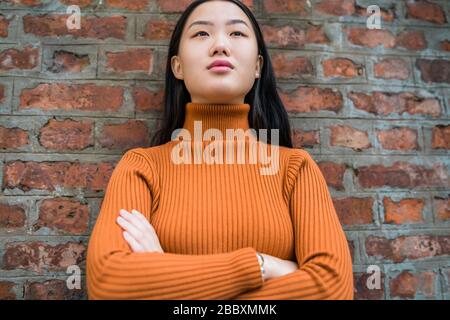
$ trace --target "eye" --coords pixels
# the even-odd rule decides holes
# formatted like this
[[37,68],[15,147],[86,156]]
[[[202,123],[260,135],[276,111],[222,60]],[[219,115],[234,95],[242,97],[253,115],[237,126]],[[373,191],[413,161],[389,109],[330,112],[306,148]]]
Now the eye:
[[[198,31],[200,32],[195,33],[193,37],[197,37],[199,34],[201,37],[201,34],[208,35],[207,32],[203,31]],[[238,34],[238,36],[244,36],[245,38],[245,34],[243,34],[243,33],[239,31],[235,31],[230,34]]]
[[202,33],[207,34],[207,33],[203,31],[201,31],[197,32],[195,35],[194,33],[194,37],[195,37],[200,34]]
[[234,31],[236,32],[232,32],[232,34],[238,33],[239,34],[242,36],[245,36],[242,32],[238,31]]

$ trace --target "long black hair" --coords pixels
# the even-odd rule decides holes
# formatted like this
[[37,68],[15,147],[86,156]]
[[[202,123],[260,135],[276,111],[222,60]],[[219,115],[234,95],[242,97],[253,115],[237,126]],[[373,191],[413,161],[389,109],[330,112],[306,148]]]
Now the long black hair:
[[[255,79],[254,85],[244,98],[244,103],[250,104],[249,119],[249,127],[255,129],[259,139],[259,129],[267,129],[267,140],[270,144],[271,129],[279,129],[279,141],[278,145],[292,148],[291,131],[287,113],[277,91],[276,81],[270,58],[259,26],[253,14],[246,5],[239,0],[223,0],[231,2],[239,6],[248,17],[252,24],[256,36],[259,54],[263,56],[263,66],[261,72],[260,77]],[[161,145],[171,141],[172,132],[176,129],[183,127],[185,118],[185,107],[186,103],[191,102],[191,97],[183,81],[176,78],[173,73],[171,67],[171,59],[174,55],[178,55],[180,41],[184,27],[188,18],[195,8],[201,4],[210,0],[196,0],[191,3],[182,14],[177,23],[171,37],[167,59],[165,80],[164,105],[162,122],[159,129],[155,133],[150,144],[153,146]]]

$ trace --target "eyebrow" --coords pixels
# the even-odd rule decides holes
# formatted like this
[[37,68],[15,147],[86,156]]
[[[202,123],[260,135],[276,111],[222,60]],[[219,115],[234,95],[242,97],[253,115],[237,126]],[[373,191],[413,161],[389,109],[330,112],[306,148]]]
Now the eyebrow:
[[[201,20],[200,20],[193,22],[188,28],[188,29],[195,25],[212,25],[213,27],[214,23],[210,21]],[[244,21],[240,19],[231,19],[226,22],[226,25],[230,25],[237,24],[241,23],[247,25],[245,26],[249,27],[247,23]]]

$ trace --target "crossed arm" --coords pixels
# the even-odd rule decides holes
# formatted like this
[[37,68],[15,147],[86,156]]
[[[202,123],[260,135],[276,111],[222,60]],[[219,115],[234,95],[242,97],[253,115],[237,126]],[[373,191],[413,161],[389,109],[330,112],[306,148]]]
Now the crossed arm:
[[[351,259],[345,235],[339,222],[325,181],[317,165],[306,151],[298,150],[292,160],[294,164],[288,177],[292,187],[290,198],[290,204],[291,216],[295,234],[295,251],[299,270],[263,282],[260,277],[259,264],[254,249],[246,248],[237,256],[233,252],[229,257],[233,261],[227,266],[233,269],[236,265],[236,259],[243,259],[247,269],[247,277],[252,280],[245,286],[231,289],[223,294],[204,295],[205,299],[273,299],[353,299],[353,281]],[[127,250],[134,253],[145,252],[151,255],[158,254],[160,259],[166,255],[160,246],[157,234],[149,222],[149,217],[140,211],[132,212],[130,208],[128,213],[116,214],[114,221],[120,228],[121,241],[127,244]],[[171,296],[175,298],[180,297],[189,299],[203,296],[192,294],[196,291],[191,287],[192,293],[171,292]],[[168,254],[172,257],[177,256],[180,263],[187,262],[186,269],[192,267],[183,255]],[[156,290],[154,296],[157,300],[167,295],[158,295]],[[195,258],[191,257],[190,263],[195,263]],[[179,290],[183,287],[180,282]],[[154,264],[158,264],[157,258]]]

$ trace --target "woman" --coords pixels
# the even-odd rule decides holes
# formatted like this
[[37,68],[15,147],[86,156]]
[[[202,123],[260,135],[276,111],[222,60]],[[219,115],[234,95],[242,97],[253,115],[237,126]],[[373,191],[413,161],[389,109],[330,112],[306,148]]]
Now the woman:
[[[166,74],[165,105],[162,127],[155,136],[153,147],[129,149],[118,163],[110,179],[88,247],[87,266],[87,286],[89,299],[353,299],[352,263],[345,235],[338,220],[326,183],[317,165],[306,151],[292,148],[288,118],[277,92],[274,74],[259,26],[250,10],[238,0],[201,0],[193,2],[181,16],[176,26],[170,43]],[[256,139],[261,154],[275,162],[275,166],[263,173],[264,163],[248,161]],[[264,129],[272,130],[268,144],[264,137]],[[226,147],[226,162],[223,156],[223,143]],[[245,161],[238,163],[239,151]]]

